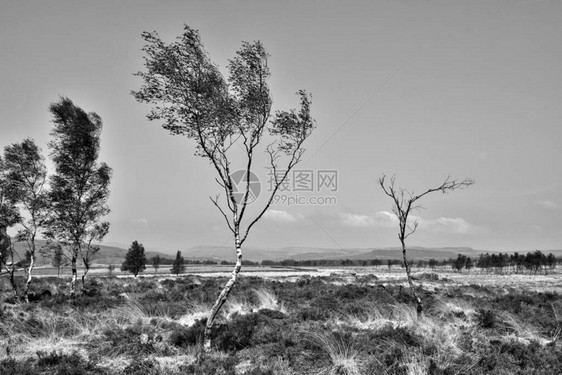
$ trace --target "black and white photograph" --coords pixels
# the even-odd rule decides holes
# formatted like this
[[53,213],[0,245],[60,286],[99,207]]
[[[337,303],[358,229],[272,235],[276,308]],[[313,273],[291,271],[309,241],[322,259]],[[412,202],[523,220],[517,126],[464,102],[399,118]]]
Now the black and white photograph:
[[510,375],[562,375],[562,2],[555,0],[260,0],[95,0],[0,1],[0,375]]

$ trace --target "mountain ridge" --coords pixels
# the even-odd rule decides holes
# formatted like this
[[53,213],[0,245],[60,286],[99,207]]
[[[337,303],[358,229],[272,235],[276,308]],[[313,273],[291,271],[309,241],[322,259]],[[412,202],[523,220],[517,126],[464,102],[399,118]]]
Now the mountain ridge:
[[[300,260],[322,260],[347,259],[356,260],[379,259],[402,259],[402,251],[399,247],[340,248],[340,249],[317,247],[290,246],[281,248],[269,249],[250,247],[242,249],[244,260],[257,261],[269,260],[278,261],[287,259]],[[475,258],[484,253],[498,253],[494,251],[478,250],[464,246],[430,247],[408,246],[408,257],[412,260],[423,260],[434,259],[439,260],[455,258],[460,254]],[[236,255],[232,246],[199,245],[181,251],[184,259],[198,260],[235,261]],[[99,244],[100,250],[94,259],[92,264],[119,264],[124,261],[128,248]],[[157,255],[166,259],[175,259],[175,251],[171,254],[162,251],[146,250],[145,255],[149,258]],[[22,259],[27,248],[26,244],[22,242],[14,242],[14,248]],[[37,255],[37,266],[50,265],[51,259]],[[553,250],[540,250],[547,254],[551,252],[558,257],[562,256],[562,248]],[[46,240],[37,240],[37,248],[40,249],[45,244]],[[527,251],[520,251],[520,253],[527,253]]]

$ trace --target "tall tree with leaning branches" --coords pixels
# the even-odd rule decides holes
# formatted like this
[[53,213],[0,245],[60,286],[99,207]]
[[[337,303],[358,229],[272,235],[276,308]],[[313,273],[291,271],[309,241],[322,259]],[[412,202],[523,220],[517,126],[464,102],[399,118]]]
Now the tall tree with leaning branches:
[[0,156],[0,269],[4,268],[10,277],[10,282],[15,296],[17,297],[17,287],[14,276],[16,269],[14,258],[15,253],[12,245],[11,238],[7,233],[7,229],[15,225],[21,221],[20,213],[15,201],[13,190],[8,178],[4,160]]
[[[50,106],[54,127],[51,133],[53,140],[49,143],[52,159],[55,165],[55,171],[50,180],[50,200],[52,207],[52,213],[49,221],[48,236],[64,245],[69,253],[72,268],[71,295],[74,295],[77,276],[77,258],[88,245],[87,243],[96,227],[100,225],[109,227],[109,223],[99,221],[110,212],[107,202],[112,171],[108,164],[98,162],[102,124],[101,118],[95,113],[88,113],[73,104],[69,98],[62,98]],[[99,236],[95,239],[100,241],[103,236]]]
[[31,138],[8,146],[4,150],[5,167],[8,181],[11,187],[16,203],[24,214],[19,223],[22,227],[16,237],[19,242],[26,242],[29,253],[29,263],[26,268],[27,276],[24,291],[25,300],[29,303],[29,288],[37,254],[36,237],[44,227],[48,216],[49,207],[46,184],[47,174],[45,163],[40,149]]
[[379,179],[379,183],[385,194],[393,200],[392,210],[399,222],[399,230],[398,237],[402,246],[403,263],[405,267],[407,278],[411,292],[416,302],[418,315],[421,315],[423,311],[423,305],[420,297],[416,290],[412,280],[410,264],[407,258],[407,254],[406,239],[416,231],[418,227],[419,221],[415,220],[411,223],[408,222],[409,215],[414,211],[420,208],[418,201],[425,196],[431,193],[436,192],[446,193],[455,190],[468,187],[475,183],[473,180],[468,178],[461,181],[450,179],[448,176],[443,183],[437,187],[431,188],[420,194],[416,195],[412,192],[400,187],[396,187],[395,182],[395,176],[391,177],[389,183],[387,183],[385,174]]
[[[207,55],[197,31],[185,25],[183,34],[174,42],[167,44],[155,33],[143,32],[146,71],[137,73],[143,82],[142,88],[132,93],[139,102],[153,104],[152,108],[147,117],[151,120],[163,120],[163,128],[175,135],[184,135],[196,142],[196,155],[207,159],[218,174],[216,180],[225,194],[223,202],[219,202],[219,195],[209,198],[220,212],[233,236],[236,261],[231,277],[220,294],[210,312],[206,325],[204,348],[209,351],[211,345],[210,334],[213,323],[235,284],[242,265],[242,246],[251,230],[268,209],[278,189],[286,179],[289,172],[302,159],[304,141],[309,137],[315,125],[310,113],[311,97],[303,90],[297,92],[300,102],[300,109],[273,113],[268,81],[270,73],[267,63],[268,56],[261,42],[244,42],[228,65],[229,78],[225,78]],[[272,170],[273,184],[265,203],[252,218],[246,218],[250,195],[250,180],[258,147],[268,136],[273,138],[265,150],[269,156],[269,166]],[[235,144],[237,153],[241,149],[245,159],[242,168],[233,169],[231,163],[234,159],[232,149]],[[232,171],[243,170],[245,187],[241,193],[232,177]],[[282,171],[278,165],[281,155],[287,159]]]

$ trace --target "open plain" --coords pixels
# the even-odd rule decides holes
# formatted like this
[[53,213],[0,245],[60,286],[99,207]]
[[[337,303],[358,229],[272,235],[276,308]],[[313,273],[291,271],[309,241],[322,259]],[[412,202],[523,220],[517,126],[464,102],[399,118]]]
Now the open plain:
[[[562,276],[557,272],[537,275],[521,274],[486,274],[476,269],[462,274],[447,270],[414,269],[414,279],[423,300],[425,312],[418,318],[403,270],[370,267],[297,269],[248,267],[220,316],[212,335],[213,352],[202,355],[201,340],[205,319],[228,274],[228,267],[187,267],[187,273],[178,276],[167,274],[147,274],[138,278],[98,274],[88,278],[81,294],[73,299],[67,296],[68,277],[42,276],[33,285],[33,302],[26,304],[12,297],[7,278],[1,277],[0,338],[0,374],[385,374],[557,374],[562,367],[562,350],[559,339],[562,334]],[[201,354],[206,360],[197,362]]]

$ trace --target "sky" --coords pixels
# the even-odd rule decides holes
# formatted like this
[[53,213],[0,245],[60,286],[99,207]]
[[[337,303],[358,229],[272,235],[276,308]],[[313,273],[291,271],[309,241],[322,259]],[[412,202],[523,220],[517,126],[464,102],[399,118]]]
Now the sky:
[[[143,69],[142,31],[156,31],[168,43],[182,33],[184,23],[199,31],[209,56],[223,71],[243,41],[261,40],[270,55],[268,63],[272,74],[269,82],[275,110],[294,108],[299,103],[294,93],[303,88],[312,94],[312,114],[318,126],[309,139],[297,175],[251,232],[244,246],[263,248],[302,246],[329,248],[364,248],[398,246],[397,221],[392,215],[392,202],[378,185],[378,177],[396,175],[396,185],[418,194],[443,182],[446,177],[475,179],[473,187],[445,194],[437,193],[424,197],[421,209],[413,214],[419,221],[418,231],[408,239],[410,245],[434,247],[463,246],[492,251],[517,251],[562,249],[562,146],[562,84],[562,2],[544,0],[478,1],[137,1],[0,1],[0,101],[1,105],[0,148],[32,136],[47,156],[52,125],[48,107],[64,95],[85,110],[95,112],[103,118],[100,159],[114,169],[109,202],[111,229],[104,243],[128,246],[135,239],[150,248],[172,253],[199,245],[232,246],[232,235],[208,197],[221,193],[209,162],[194,155],[195,143],[185,137],[169,135],[159,122],[145,119],[150,107],[136,102],[129,92],[140,89],[140,78],[132,74]],[[263,154],[255,171],[262,184],[260,195],[249,212],[257,213],[269,191]],[[302,176],[313,176],[312,184],[306,185]],[[314,190],[299,192],[295,186]]]

